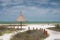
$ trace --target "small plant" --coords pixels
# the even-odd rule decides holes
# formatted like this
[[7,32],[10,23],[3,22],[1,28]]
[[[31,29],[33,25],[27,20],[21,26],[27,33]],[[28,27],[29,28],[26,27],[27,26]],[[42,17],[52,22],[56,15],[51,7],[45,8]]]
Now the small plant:
[[55,28],[58,28],[59,30],[60,26],[59,23],[58,25],[57,23],[55,26]]

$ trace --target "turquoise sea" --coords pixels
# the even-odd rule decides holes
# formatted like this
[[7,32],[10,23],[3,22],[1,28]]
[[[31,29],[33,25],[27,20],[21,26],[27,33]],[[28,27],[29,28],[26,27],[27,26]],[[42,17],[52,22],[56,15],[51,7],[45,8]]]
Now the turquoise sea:
[[[49,24],[49,23],[53,24],[57,23],[55,24],[60,24],[60,22],[21,22],[24,24],[45,24],[43,23],[47,24],[45,23]],[[20,24],[20,22],[0,22],[0,24]]]

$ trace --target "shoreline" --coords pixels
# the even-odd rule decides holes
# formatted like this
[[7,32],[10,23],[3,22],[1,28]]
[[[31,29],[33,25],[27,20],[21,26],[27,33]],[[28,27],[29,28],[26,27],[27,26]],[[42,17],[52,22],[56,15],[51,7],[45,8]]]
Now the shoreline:
[[[30,24],[22,24],[25,25],[33,25],[38,24],[36,25],[43,24],[44,25],[45,24],[50,25],[51,24],[55,25],[53,24],[58,24],[56,23],[38,23],[32,24],[34,23]],[[0,24],[1,25],[21,25],[19,24]]]

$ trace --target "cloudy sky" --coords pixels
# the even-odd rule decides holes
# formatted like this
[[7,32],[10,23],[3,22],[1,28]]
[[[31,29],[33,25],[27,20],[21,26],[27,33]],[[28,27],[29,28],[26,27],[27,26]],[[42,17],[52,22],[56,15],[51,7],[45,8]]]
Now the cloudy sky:
[[60,19],[60,0],[0,0],[0,21],[16,21],[17,17],[20,15],[20,11],[22,11],[23,14],[28,21],[58,21],[59,23]]

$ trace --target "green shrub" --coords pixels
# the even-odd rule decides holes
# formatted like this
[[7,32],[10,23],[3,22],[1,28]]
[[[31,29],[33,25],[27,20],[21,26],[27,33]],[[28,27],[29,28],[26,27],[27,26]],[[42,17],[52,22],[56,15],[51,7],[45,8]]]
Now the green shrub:
[[11,40],[41,40],[47,37],[47,36],[44,35],[43,32],[42,32],[38,30],[29,30],[25,32],[22,32],[21,34],[21,32],[14,36],[13,36]]
[[55,28],[58,28],[59,30],[60,26],[59,23],[58,25],[57,23],[55,26]]

